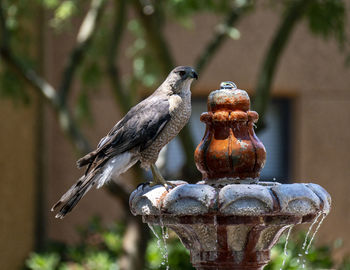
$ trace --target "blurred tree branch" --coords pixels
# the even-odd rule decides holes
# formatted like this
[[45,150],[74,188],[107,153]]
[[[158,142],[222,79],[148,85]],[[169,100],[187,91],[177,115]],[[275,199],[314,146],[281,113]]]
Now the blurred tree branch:
[[247,1],[244,5],[237,7],[232,8],[232,10],[228,12],[222,24],[214,33],[211,40],[208,42],[203,51],[198,58],[195,63],[195,68],[198,73],[201,73],[213,57],[223,44],[228,37],[228,29],[238,22],[238,21],[245,13],[251,9],[253,5],[253,1]]
[[259,72],[256,90],[252,106],[259,114],[260,120],[258,123],[258,130],[264,127],[264,117],[270,100],[272,83],[278,63],[286,46],[287,42],[291,35],[293,30],[305,12],[306,9],[310,2],[309,0],[300,0],[296,1],[291,1],[285,13],[282,17],[280,24],[267,51]]
[[91,149],[89,144],[86,139],[82,134],[80,130],[75,122],[72,117],[67,107],[63,106],[59,103],[57,93],[53,86],[41,77],[33,70],[25,66],[20,60],[16,58],[12,52],[9,47],[2,47],[0,51],[2,58],[11,69],[21,78],[25,81],[34,89],[50,104],[54,111],[57,119],[63,132],[72,143],[77,152],[82,153],[86,153]]
[[165,22],[161,23],[158,21],[161,5],[156,5],[153,13],[146,15],[144,11],[144,7],[140,0],[134,0],[133,2],[135,10],[141,21],[146,33],[146,39],[149,45],[153,52],[154,57],[155,57],[161,68],[162,76],[166,77],[170,71],[175,67],[175,61],[170,51],[170,47],[167,43],[162,30]]
[[118,59],[119,55],[120,44],[122,40],[122,37],[124,32],[127,12],[126,6],[126,0],[114,0],[114,20],[113,27],[108,50],[106,55],[107,69],[107,74],[108,74],[112,89],[112,92],[115,98],[116,103],[122,108],[122,112],[125,113],[130,109],[134,102],[132,99],[131,95],[126,93],[123,83],[121,78],[119,69],[115,63]]
[[0,22],[1,40],[1,44],[0,42],[1,48],[0,46],[1,52],[7,49],[9,45],[9,34],[7,30],[6,24],[6,20],[4,12],[2,3],[0,3]]
[[68,97],[72,84],[73,79],[76,71],[79,66],[82,62],[84,58],[86,52],[89,47],[98,28],[99,23],[105,7],[106,0],[92,0],[91,5],[80,27],[79,31],[77,35],[76,44],[72,50],[68,59],[67,64],[63,72],[63,77],[62,77],[60,86],[58,90],[58,97],[60,105],[64,107],[64,105],[67,101],[69,97]]

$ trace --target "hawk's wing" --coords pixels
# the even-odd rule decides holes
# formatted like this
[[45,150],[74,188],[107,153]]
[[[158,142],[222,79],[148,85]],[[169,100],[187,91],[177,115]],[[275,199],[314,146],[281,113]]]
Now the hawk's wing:
[[97,149],[77,161],[78,168],[102,159],[106,159],[129,150],[136,147],[142,150],[148,147],[160,133],[164,127],[169,121],[171,117],[169,111],[169,102],[166,96],[161,97],[156,95],[152,95],[135,106],[113,127],[106,137],[102,138],[98,145]]

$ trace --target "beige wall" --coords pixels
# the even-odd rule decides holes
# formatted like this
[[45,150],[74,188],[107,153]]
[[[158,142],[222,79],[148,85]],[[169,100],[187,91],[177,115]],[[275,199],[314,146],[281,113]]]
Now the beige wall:
[[0,238],[1,242],[0,249],[0,256],[1,268],[10,270],[15,269],[20,269],[24,260],[33,248],[34,242],[34,230],[35,214],[34,210],[35,198],[35,171],[36,167],[35,160],[36,130],[36,107],[35,102],[29,107],[23,108],[20,104],[14,105],[9,101],[0,100],[0,147],[1,151],[0,160],[1,179],[0,198]]
[[296,146],[299,154],[296,158],[296,180],[301,181],[314,182],[323,186],[332,195],[332,211],[321,228],[318,238],[323,243],[330,243],[336,239],[341,238],[345,241],[345,246],[337,252],[337,258],[345,253],[350,254],[350,210],[349,212],[350,200],[349,194],[350,186],[350,165],[348,157],[350,148],[349,140],[350,136],[350,91],[342,93],[337,93],[331,91],[327,93],[303,95],[298,103],[298,117],[300,120],[296,128],[296,132],[299,140]]

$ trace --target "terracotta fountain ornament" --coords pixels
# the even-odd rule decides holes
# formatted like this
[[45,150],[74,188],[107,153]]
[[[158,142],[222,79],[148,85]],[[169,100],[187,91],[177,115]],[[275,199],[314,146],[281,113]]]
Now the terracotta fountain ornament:
[[259,182],[260,171],[264,165],[266,157],[265,148],[254,132],[254,125],[258,120],[258,114],[250,109],[250,99],[245,91],[237,89],[233,82],[222,82],[220,90],[212,91],[208,98],[208,111],[202,114],[200,120],[206,124],[206,130],[203,138],[195,152],[196,167],[202,172],[203,180],[195,184],[189,184],[183,181],[171,181],[177,186],[168,191],[162,186],[148,187],[139,187],[130,195],[130,207],[133,214],[142,216],[145,223],[165,226],[172,229],[180,238],[185,247],[190,250],[192,264],[197,270],[230,269],[262,269],[270,261],[270,250],[285,230],[292,225],[313,221],[321,215],[326,216],[330,210],[331,199],[328,193],[318,184],[281,184],[274,182]]

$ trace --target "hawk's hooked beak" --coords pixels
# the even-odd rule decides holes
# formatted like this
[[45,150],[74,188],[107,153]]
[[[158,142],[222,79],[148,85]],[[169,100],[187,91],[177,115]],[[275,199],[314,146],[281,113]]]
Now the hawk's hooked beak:
[[190,73],[190,76],[195,79],[198,80],[198,75],[196,71],[192,70]]

